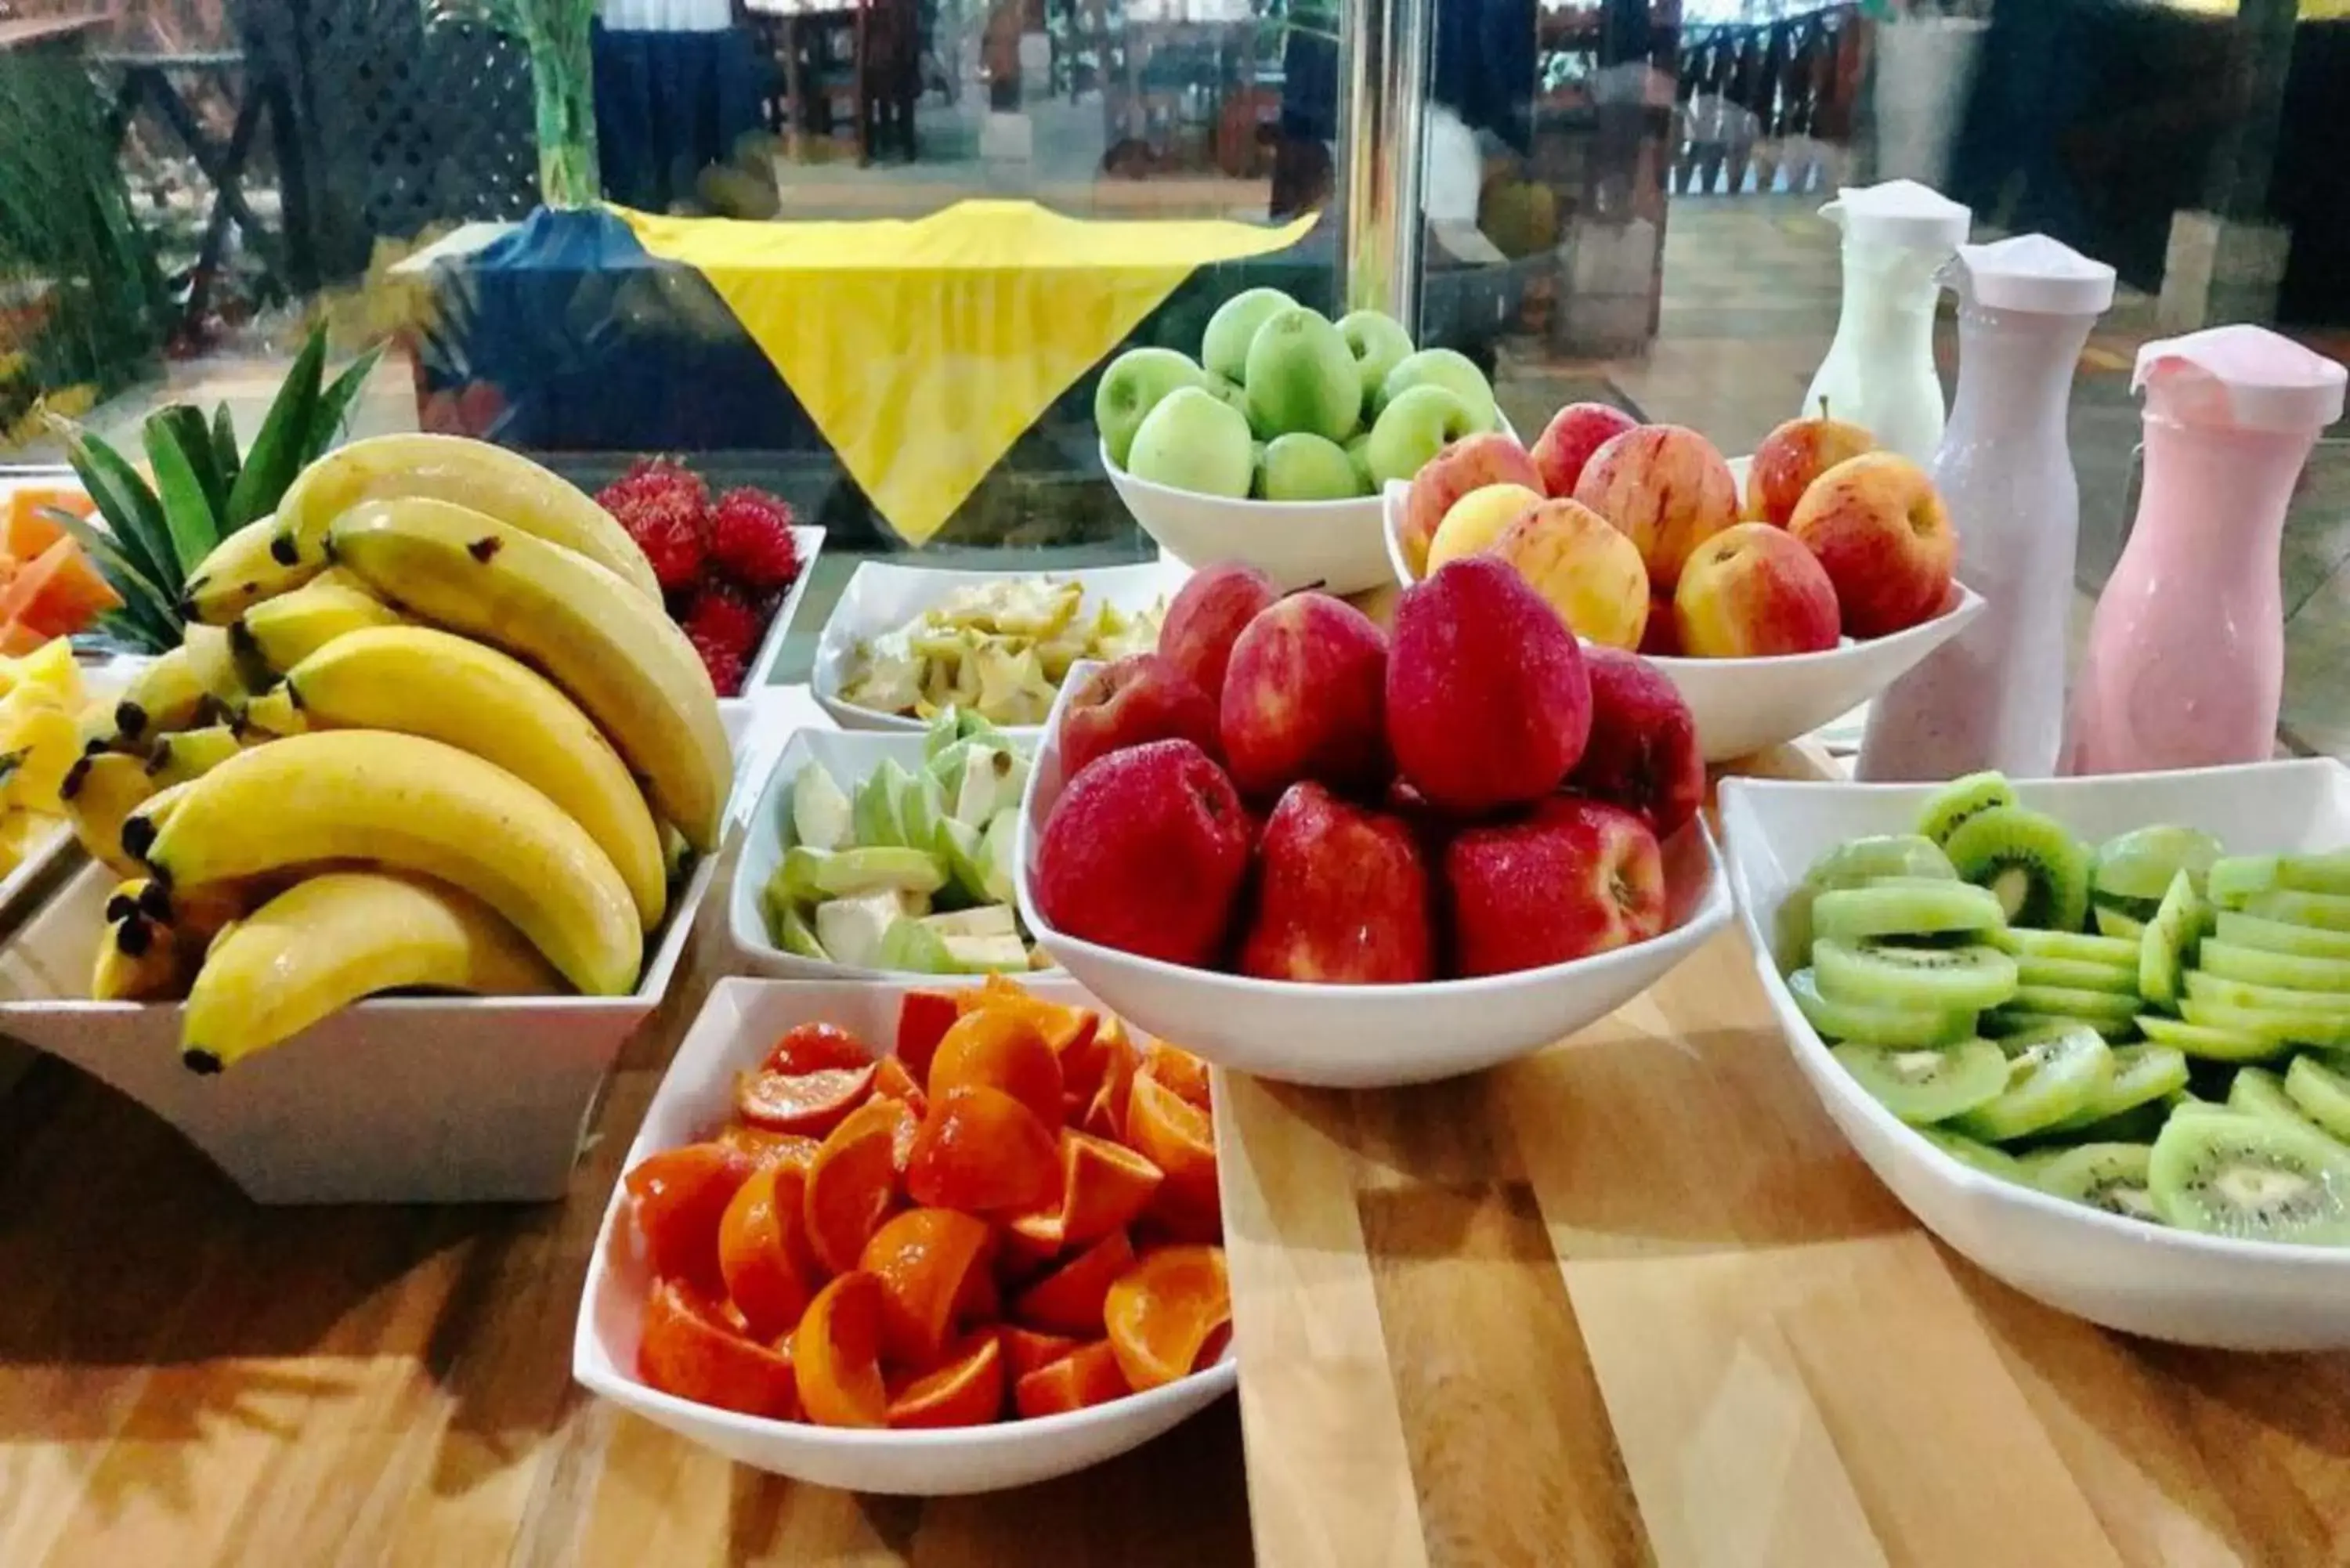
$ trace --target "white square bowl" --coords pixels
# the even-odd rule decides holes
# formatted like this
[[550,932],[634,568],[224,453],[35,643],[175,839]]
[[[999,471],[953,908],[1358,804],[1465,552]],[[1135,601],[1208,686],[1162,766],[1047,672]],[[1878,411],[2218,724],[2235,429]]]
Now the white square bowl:
[[[1985,600],[1962,584],[1953,583],[1952,596],[1938,617],[1903,631],[1864,642],[1846,638],[1835,648],[1814,653],[1744,659],[1651,657],[1649,661],[1672,682],[1692,711],[1705,761],[1719,764],[1807,735],[1875,697],[1972,621],[1984,609]],[[1384,533],[1392,580],[1408,587],[1416,581],[1405,555],[1400,532],[1407,485],[1390,483],[1384,494]]]
[[[1091,616],[1105,602],[1128,613],[1142,612],[1172,597],[1191,573],[1180,562],[1151,562],[1128,566],[1046,572],[1033,571],[974,572],[867,561],[859,564],[820,634],[811,683],[816,700],[845,729],[919,732],[925,727],[921,720],[858,707],[840,697],[860,643],[899,628],[945,599],[952,590],[993,578],[1010,580],[1039,577],[1080,583],[1085,595],[1079,616]],[[1041,726],[1004,726],[1006,732],[1032,742]]]
[[[734,1461],[808,1483],[865,1492],[907,1495],[954,1495],[1021,1486],[1068,1474],[1128,1451],[1176,1425],[1236,1386],[1238,1367],[1229,1346],[1220,1362],[1162,1387],[1076,1412],[961,1429],[914,1431],[849,1430],[739,1415],[668,1395],[645,1386],[635,1373],[643,1303],[651,1277],[624,1185],[615,1185],[589,1263],[574,1339],[573,1376],[588,1389]],[[624,1164],[625,1170],[651,1155],[708,1136],[731,1117],[734,1075],[757,1064],[785,1031],[802,1022],[830,1021],[875,1044],[894,1041],[902,997],[913,989],[956,989],[980,981],[910,977],[884,981],[787,981],[728,979],[718,981],[668,1069]],[[1066,979],[1024,981],[1042,998],[1096,1005]]]
[[1645,991],[1730,920],[1731,906],[1723,869],[1703,820],[1694,820],[1663,846],[1670,926],[1657,939],[1590,957],[1517,973],[1404,985],[1355,985],[1277,981],[1180,965],[1095,944],[1060,932],[1041,917],[1034,897],[1035,857],[1049,815],[1066,784],[1057,742],[1062,712],[1086,663],[1072,671],[1035,760],[1023,805],[1019,890],[1022,917],[1044,950],[1083,985],[1131,1023],[1226,1068],[1286,1082],[1330,1087],[1373,1087],[1424,1082],[1481,1070],[1544,1048],[1596,1022]]
[[[1732,881],[1762,984],[1791,1050],[1829,1114],[1873,1170],[1929,1231],[1985,1271],[2046,1304],[2116,1330],[2189,1344],[2241,1349],[2299,1350],[2350,1347],[2350,1249],[2250,1242],[2173,1231],[2054,1198],[1963,1166],[1888,1113],[1840,1066],[1798,1009],[1770,954],[1778,907],[1819,854],[1856,836],[1909,831],[1935,785],[1801,784],[1732,779],[1722,784],[1721,809]],[[2350,771],[2319,759],[2156,774],[2016,783],[2022,803],[2053,815],[2091,843],[2132,827],[2171,821],[2216,833],[2232,853],[2350,846]]]
[[827,537],[827,530],[820,526],[795,524],[791,529],[801,569],[778,604],[753,659],[748,662],[739,694],[719,699],[723,714],[738,708],[746,711],[755,694],[772,683],[773,677]]

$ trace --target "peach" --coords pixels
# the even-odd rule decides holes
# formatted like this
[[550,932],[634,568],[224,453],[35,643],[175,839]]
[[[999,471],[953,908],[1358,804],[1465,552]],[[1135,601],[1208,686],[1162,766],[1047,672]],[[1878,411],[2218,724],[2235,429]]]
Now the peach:
[[1755,449],[1746,482],[1744,518],[1785,527],[1806,489],[1825,471],[1848,459],[1874,450],[1877,444],[1867,429],[1823,416],[1791,420],[1774,428]]
[[1857,639],[1879,638],[1921,623],[1939,613],[1950,593],[1959,550],[1955,531],[1931,479],[1920,466],[1895,453],[1877,452],[1848,459],[1827,471],[1805,492],[1788,524],[1788,533],[1815,555],[1838,599],[1844,630]]
[[1461,498],[1445,514],[1426,554],[1425,571],[1430,575],[1451,561],[1485,551],[1511,524],[1544,501],[1541,493],[1515,483],[1484,486]]
[[1766,523],[1740,523],[1702,543],[1690,559],[1675,594],[1675,613],[1682,653],[1698,658],[1746,658],[1814,652],[1835,648],[1838,639],[1838,600],[1826,572],[1799,540]]
[[1547,800],[1522,819],[1465,830],[1446,847],[1443,870],[1453,912],[1457,969],[1463,977],[1512,972],[1564,962],[1648,940],[1663,931],[1669,909],[1660,848],[1649,826],[1630,812],[1595,801],[1563,797]]
[[1504,529],[1487,552],[1507,563],[1556,610],[1569,629],[1589,642],[1617,649],[1637,649],[1644,634],[1650,605],[1647,572],[1637,546],[1596,513],[1569,499],[1548,501],[1522,514]]
[[1591,455],[1609,440],[1638,426],[1639,421],[1613,404],[1580,402],[1568,405],[1553,416],[1530,452],[1548,496],[1570,497]]
[[1459,441],[1442,450],[1413,476],[1406,500],[1400,531],[1406,560],[1415,577],[1427,575],[1429,552],[1440,524],[1457,501],[1472,491],[1496,484],[1517,484],[1540,493],[1543,480],[1531,457],[1513,437],[1498,432],[1487,432]]
[[1340,599],[1318,593],[1300,593],[1278,602],[1252,619],[1235,644],[1222,696],[1219,730],[1231,778],[1244,796],[1270,800],[1292,784],[1309,777],[1344,791],[1372,791],[1384,784],[1390,774],[1383,714],[1388,639],[1366,616]]
[[1698,545],[1737,521],[1738,500],[1736,482],[1718,450],[1697,431],[1673,425],[1642,426],[1611,439],[1594,453],[1578,480],[1573,497],[1604,516],[1638,545],[1654,589],[1669,592],[1677,587],[1683,564]]

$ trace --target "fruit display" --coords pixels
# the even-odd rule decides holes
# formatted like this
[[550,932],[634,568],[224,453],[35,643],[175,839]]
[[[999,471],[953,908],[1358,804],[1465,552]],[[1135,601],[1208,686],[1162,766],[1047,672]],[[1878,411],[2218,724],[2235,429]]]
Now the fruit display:
[[1907,459],[1874,450],[1865,431],[1825,416],[1783,423],[1757,449],[1742,502],[1730,465],[1705,437],[1678,425],[1642,425],[1612,406],[1580,402],[1558,411],[1529,451],[1499,431],[1468,437],[1438,452],[1413,476],[1395,525],[1403,563],[1416,579],[1467,555],[1492,555],[1509,563],[1585,642],[1662,656],[1749,659],[1825,651],[1846,638],[1880,638],[1933,618],[1948,601],[1956,566],[1956,537],[1929,478]]
[[442,436],[356,441],[309,464],[286,489],[276,514],[225,539],[188,573],[192,614],[178,643],[140,671],[115,706],[72,724],[59,794],[83,844],[121,878],[92,963],[96,1000],[185,1000],[182,1054],[192,1069],[215,1072],[380,991],[421,989],[483,994],[625,994],[638,984],[648,937],[667,919],[687,855],[712,852],[732,777],[732,753],[702,658],[665,611],[656,582],[625,532],[588,498],[530,461],[497,447]]
[[1281,597],[1255,568],[1229,563],[1194,574],[1170,606],[1158,650],[1108,666],[1066,709],[1058,744],[1064,784],[1035,848],[1031,893],[1040,916],[1059,934],[1166,961],[1278,981],[1396,985],[1553,965],[1659,936],[1669,920],[1660,845],[1695,815],[1705,784],[1692,722],[1673,686],[1635,656],[1580,648],[1545,602],[1498,560],[1477,556],[1447,564],[1399,597],[1392,638],[1346,602],[1312,591]]
[[670,609],[702,660],[721,698],[739,695],[751,662],[790,590],[805,568],[793,531],[795,513],[781,498],[754,487],[735,487],[712,497],[705,482],[678,461],[657,458],[638,461],[594,498],[635,544]]
[[1159,605],[1133,613],[1103,600],[1087,612],[1083,583],[1061,576],[989,576],[958,587],[905,624],[859,643],[852,656],[840,693],[844,702],[879,712],[931,721],[951,708],[1003,726],[1035,726],[1048,715],[1069,669],[1083,659],[1115,659],[1153,645],[1164,610]]
[[2147,1222],[2237,1239],[2350,1245],[2350,1082],[2324,1053],[2350,1044],[2350,852],[2227,857],[2216,838],[2189,826],[2153,824],[2087,847],[2054,818],[2019,804],[2004,777],[1985,773],[1947,784],[1928,803],[1914,834],[1855,839],[1823,857],[1781,908],[1777,948],[1794,1002],[1856,1084],[1957,1159],[2005,1179]]
[[64,823],[60,787],[83,742],[80,717],[88,701],[69,643],[59,636],[22,658],[0,656],[0,877],[14,872],[31,850],[58,831]]
[[780,826],[784,855],[761,892],[770,938],[784,950],[818,962],[933,974],[1021,971],[1045,963],[1033,950],[1014,910],[1018,808],[1030,764],[1025,749],[980,717],[948,709],[931,723],[919,768],[886,760],[861,780],[837,780],[819,762],[810,761],[792,778]]
[[95,507],[79,489],[26,485],[8,493],[0,543],[0,656],[22,657],[37,651],[51,639],[68,637],[91,629],[104,617],[123,607],[120,595],[94,566],[81,544],[67,533],[68,523],[87,519]]
[[1407,479],[1445,446],[1500,425],[1492,388],[1471,360],[1449,348],[1415,349],[1402,325],[1378,311],[1358,310],[1334,323],[1276,289],[1257,287],[1225,301],[1206,327],[1198,363],[1168,348],[1142,348],[1119,356],[1104,372],[1096,397],[1096,421],[1112,466],[1150,483],[1200,494],[1282,502],[1326,502],[1373,495],[1389,479]]
[[643,1382],[678,1397],[766,1419],[866,1429],[971,1427],[1068,1413],[1175,1382],[1218,1359],[1230,1334],[1231,1300],[1222,1249],[1208,1074],[1197,1058],[1167,1044],[1137,1045],[1119,1023],[992,979],[982,989],[908,995],[891,1054],[828,1023],[795,1025],[736,1084],[734,1119],[702,1141],[653,1154],[625,1174],[630,1217],[652,1271],[636,1360]]

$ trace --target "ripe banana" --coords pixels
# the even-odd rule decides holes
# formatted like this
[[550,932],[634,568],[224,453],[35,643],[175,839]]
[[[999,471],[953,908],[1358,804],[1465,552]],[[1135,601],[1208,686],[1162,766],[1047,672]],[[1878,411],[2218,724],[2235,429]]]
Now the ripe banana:
[[161,732],[186,728],[195,722],[209,696],[185,644],[161,654],[138,676],[117,706],[114,717],[120,739],[136,743]]
[[403,497],[431,498],[460,505],[495,518],[519,531],[577,552],[624,579],[657,607],[661,590],[644,555],[617,521],[589,496],[547,469],[513,452],[484,441],[432,434],[392,434],[356,440],[310,464],[286,493],[278,506],[277,559],[326,564],[326,536],[338,517],[364,502]]
[[352,1002],[387,989],[421,987],[488,995],[544,994],[564,990],[562,979],[505,920],[466,893],[420,878],[378,872],[344,871],[312,877],[270,900],[224,935],[205,958],[191,991],[182,1027],[182,1059],[196,1072],[213,1072],[292,1036]]
[[253,607],[230,629],[234,644],[271,670],[281,675],[336,639],[357,629],[403,625],[403,618],[367,591],[362,581],[347,570],[334,567],[301,588]]
[[125,816],[119,837],[121,850],[133,859],[137,872],[143,876],[150,867],[146,857],[165,826],[194,788],[196,780],[156,791]]
[[219,711],[231,717],[241,711],[255,692],[269,684],[270,673],[240,655],[228,628],[190,622],[185,628],[183,645],[191,668]]
[[238,529],[221,541],[196,566],[187,579],[180,609],[184,617],[205,625],[224,626],[252,606],[292,589],[318,574],[319,564],[287,563],[272,553],[277,529],[275,516],[264,516]]
[[513,922],[583,993],[620,995],[635,985],[642,955],[642,930],[626,883],[587,832],[539,792],[489,762],[438,741],[380,731],[343,731],[289,736],[242,753],[188,786],[152,841],[140,847],[138,813],[125,828],[125,846],[140,853],[175,901],[182,889],[327,861],[359,859],[439,878],[473,894]]
[[[381,729],[445,742],[496,764],[534,787],[577,821],[610,857],[629,888],[645,930],[657,926],[666,908],[667,880],[660,836],[642,794],[602,733],[558,688],[517,660],[486,645],[431,627],[392,627],[353,631],[318,650],[289,671],[284,689],[307,730]],[[274,705],[264,719],[276,722]]]
[[338,562],[359,573],[374,589],[417,617],[498,647],[547,675],[594,721],[644,785],[657,812],[675,824],[698,851],[714,851],[732,770],[730,750],[709,676],[692,648],[657,598],[647,598],[583,556],[444,501],[409,498],[368,503],[343,514],[329,530],[328,546]]
[[227,725],[214,725],[175,732],[160,738],[149,753],[146,767],[157,788],[164,788],[201,777],[242,750],[236,735]]
[[154,912],[169,901],[142,876],[120,883],[104,906],[107,927],[99,940],[90,993],[98,1001],[139,1001],[184,997],[215,935],[240,918],[255,898],[243,885],[223,888],[216,896],[189,900],[167,920]]
[[68,771],[58,792],[80,844],[90,856],[123,877],[144,876],[140,863],[123,846],[122,831],[127,816],[156,792],[156,781],[149,774],[144,759],[120,752],[103,751],[84,754]]
[[282,680],[278,685],[253,699],[233,724],[241,738],[255,744],[264,743],[267,739],[304,733],[310,726]]

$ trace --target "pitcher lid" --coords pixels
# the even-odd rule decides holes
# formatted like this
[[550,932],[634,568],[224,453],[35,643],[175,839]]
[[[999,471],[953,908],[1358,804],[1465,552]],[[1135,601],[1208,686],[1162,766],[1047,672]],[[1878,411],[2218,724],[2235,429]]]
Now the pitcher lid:
[[1823,214],[1838,223],[1847,235],[1902,246],[1946,250],[1965,242],[1970,229],[1971,209],[1916,181],[1898,179],[1866,187],[1840,187],[1837,198],[1821,208]]
[[2058,241],[2040,234],[2028,234],[1986,244],[1959,245],[1953,265],[1956,286],[1977,304],[1990,307],[2044,314],[2076,316],[2100,314],[2113,305],[2116,269],[2084,255]]
[[2318,431],[2342,418],[2350,369],[2271,330],[2238,323],[2146,344],[2137,354],[2132,390],[2147,389],[2149,404],[2178,419],[2285,432]]

